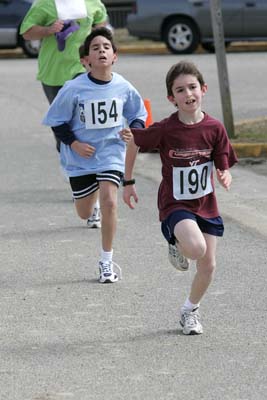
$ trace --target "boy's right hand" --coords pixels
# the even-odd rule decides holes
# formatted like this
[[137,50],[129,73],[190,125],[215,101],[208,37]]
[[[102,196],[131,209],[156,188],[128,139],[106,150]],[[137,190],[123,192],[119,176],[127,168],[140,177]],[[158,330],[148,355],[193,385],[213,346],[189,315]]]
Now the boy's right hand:
[[72,151],[73,150],[77,153],[82,157],[87,158],[91,157],[95,152],[95,148],[92,146],[86,143],[78,142],[80,141],[76,140],[71,144]]
[[133,203],[132,204],[131,199],[132,197],[136,204],[137,202],[138,204],[138,197],[136,193],[135,186],[136,185],[128,185],[123,188],[123,199],[125,203],[130,207],[128,208],[134,209],[135,207]]

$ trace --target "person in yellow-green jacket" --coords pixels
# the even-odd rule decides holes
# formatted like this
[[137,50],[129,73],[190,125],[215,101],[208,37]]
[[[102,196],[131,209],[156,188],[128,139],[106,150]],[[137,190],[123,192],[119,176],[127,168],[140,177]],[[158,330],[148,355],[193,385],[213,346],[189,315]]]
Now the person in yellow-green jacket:
[[[36,0],[33,4],[24,18],[20,30],[20,34],[27,40],[41,40],[41,45],[38,60],[38,68],[37,79],[41,81],[44,92],[50,104],[66,81],[71,79],[81,73],[87,72],[80,62],[79,48],[93,28],[99,26],[105,26],[107,23],[107,12],[103,3],[99,0],[82,0],[78,1],[80,8],[75,9],[73,0],[69,0],[70,4],[70,10],[62,13],[62,7],[65,7],[66,1],[58,0]],[[82,18],[71,18],[76,15]],[[83,6],[87,14],[83,14]]]

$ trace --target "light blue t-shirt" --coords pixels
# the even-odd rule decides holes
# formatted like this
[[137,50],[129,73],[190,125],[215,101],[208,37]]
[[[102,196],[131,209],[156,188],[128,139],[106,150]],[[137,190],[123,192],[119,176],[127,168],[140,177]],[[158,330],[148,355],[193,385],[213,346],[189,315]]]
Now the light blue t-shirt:
[[66,82],[52,103],[43,121],[43,125],[54,126],[59,126],[67,122],[78,141],[88,143],[96,148],[94,155],[88,158],[82,157],[72,150],[70,146],[61,143],[60,154],[62,164],[68,176],[71,177],[93,174],[109,170],[116,170],[123,173],[125,160],[126,146],[125,142],[121,139],[118,133],[126,124],[130,125],[134,120],[138,119],[145,122],[147,114],[142,98],[136,89],[125,79],[117,73],[113,73],[112,79],[109,83],[101,85],[90,80],[87,74],[82,74],[73,80]]

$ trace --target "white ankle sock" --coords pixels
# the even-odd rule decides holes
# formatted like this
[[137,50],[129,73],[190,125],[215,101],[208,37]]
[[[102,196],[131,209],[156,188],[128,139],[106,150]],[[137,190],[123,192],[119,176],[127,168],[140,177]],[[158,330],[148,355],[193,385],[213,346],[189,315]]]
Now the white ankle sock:
[[189,299],[187,298],[184,304],[181,309],[183,311],[191,311],[199,307],[200,303],[195,304],[191,303]]
[[97,199],[95,203],[94,208],[100,208],[100,206],[99,199]]
[[113,261],[112,260],[113,253],[113,249],[109,252],[107,252],[102,249],[101,252],[100,261],[105,262]]

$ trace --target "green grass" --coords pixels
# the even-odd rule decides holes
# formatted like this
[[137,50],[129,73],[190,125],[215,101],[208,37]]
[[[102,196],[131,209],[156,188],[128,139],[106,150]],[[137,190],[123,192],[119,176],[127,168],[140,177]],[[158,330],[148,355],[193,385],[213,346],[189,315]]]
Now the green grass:
[[262,142],[267,143],[267,118],[263,118],[261,119],[247,120],[236,123],[235,124],[235,138],[231,141],[238,142],[251,142],[253,143],[258,142]]

